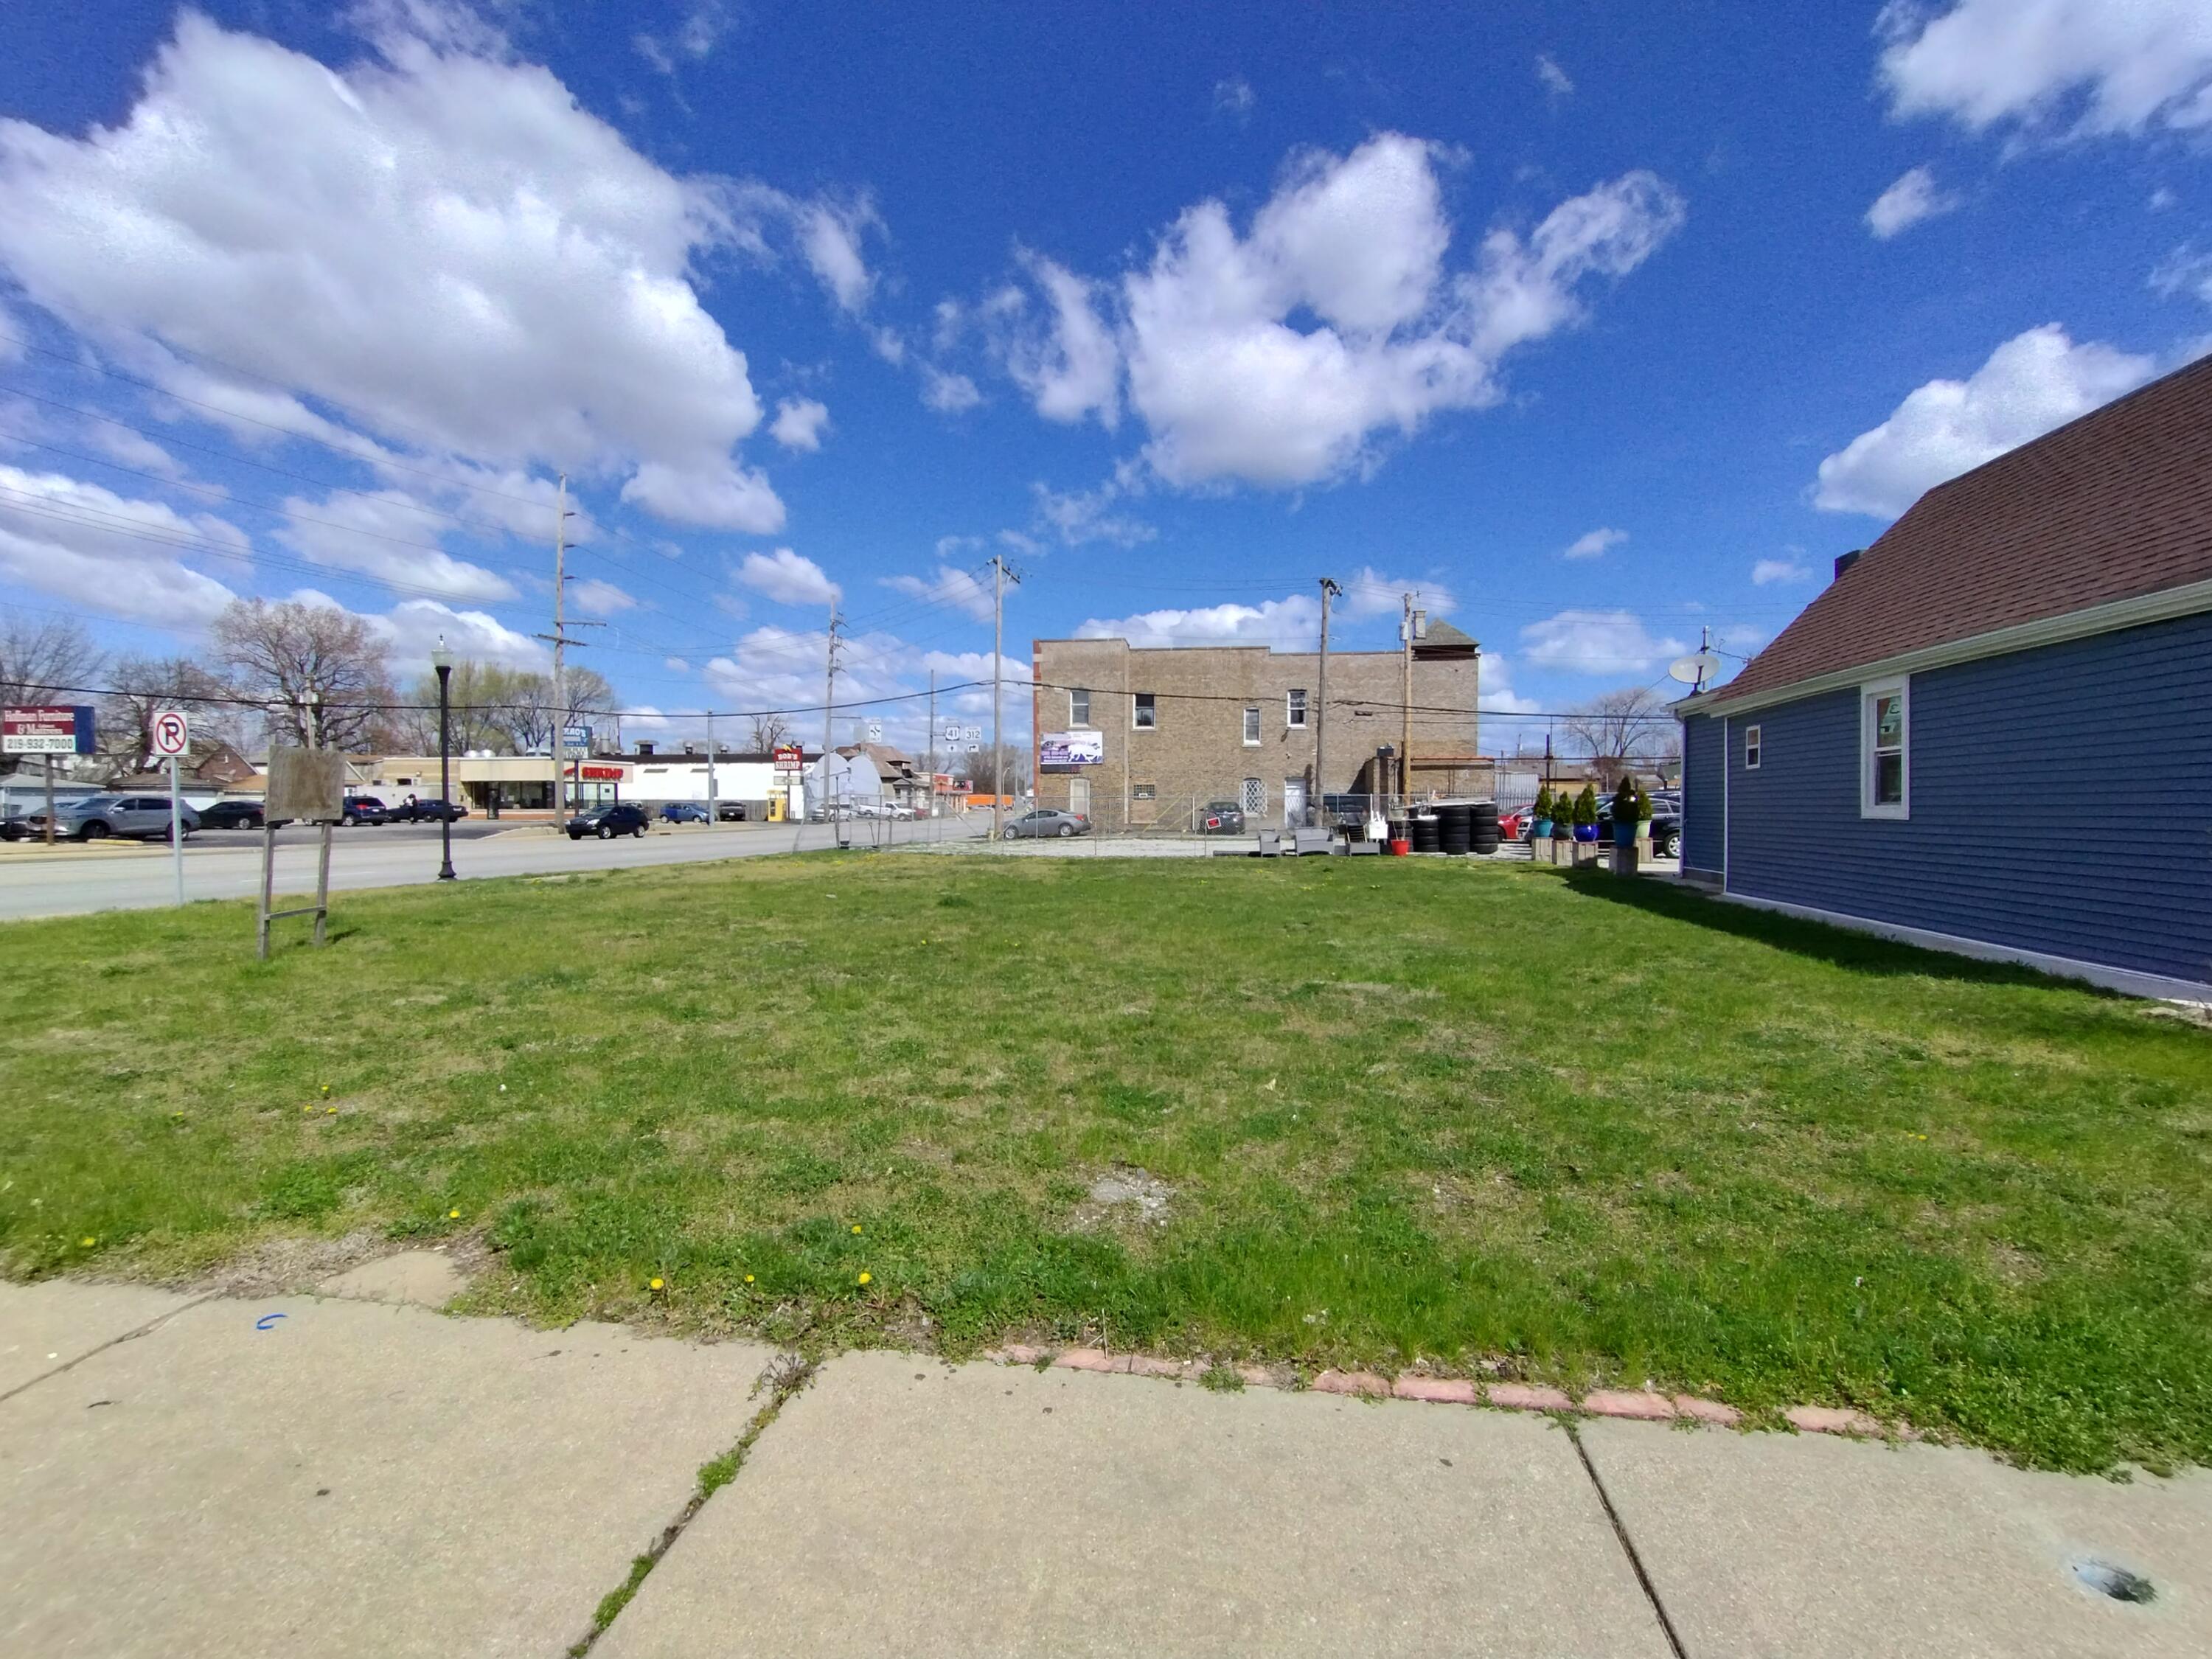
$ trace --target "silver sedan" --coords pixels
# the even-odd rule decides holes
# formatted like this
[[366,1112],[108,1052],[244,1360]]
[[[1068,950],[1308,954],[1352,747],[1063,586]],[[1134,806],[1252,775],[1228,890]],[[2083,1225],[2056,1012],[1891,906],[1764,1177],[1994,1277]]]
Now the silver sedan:
[[1023,837],[1066,837],[1091,833],[1092,826],[1087,817],[1072,812],[1054,809],[1036,809],[1006,824],[1001,832],[1001,838],[1009,841]]

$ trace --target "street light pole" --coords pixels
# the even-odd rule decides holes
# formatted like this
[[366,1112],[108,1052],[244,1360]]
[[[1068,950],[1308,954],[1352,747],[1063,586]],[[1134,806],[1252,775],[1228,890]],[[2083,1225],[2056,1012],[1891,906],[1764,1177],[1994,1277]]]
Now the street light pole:
[[457,878],[451,860],[452,806],[450,787],[449,687],[453,659],[441,634],[431,658],[439,684],[440,708],[441,865],[436,879],[451,880]]

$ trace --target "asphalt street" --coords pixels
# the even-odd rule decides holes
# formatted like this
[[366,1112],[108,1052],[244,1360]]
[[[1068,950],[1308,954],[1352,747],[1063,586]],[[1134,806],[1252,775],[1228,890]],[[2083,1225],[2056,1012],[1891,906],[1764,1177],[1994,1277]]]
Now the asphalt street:
[[[453,855],[457,877],[465,879],[694,862],[827,848],[843,839],[854,847],[905,846],[987,834],[987,817],[893,823],[859,821],[842,825],[748,824],[656,828],[641,838],[572,842],[550,826],[457,825]],[[0,846],[0,921],[164,906],[173,902],[173,883],[166,845],[142,850],[96,848],[49,854],[40,848]],[[333,891],[406,885],[434,880],[440,863],[437,826],[393,825],[343,828],[334,832],[331,880]],[[259,835],[252,831],[203,832],[187,841],[185,860],[186,901],[252,898],[259,885]],[[317,836],[301,830],[279,832],[276,884],[279,896],[313,892]]]

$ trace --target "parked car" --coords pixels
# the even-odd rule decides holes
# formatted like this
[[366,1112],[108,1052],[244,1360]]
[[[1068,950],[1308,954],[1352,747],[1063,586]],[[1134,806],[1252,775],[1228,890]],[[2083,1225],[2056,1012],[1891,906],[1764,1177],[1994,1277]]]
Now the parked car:
[[[56,835],[86,841],[112,837],[167,839],[172,827],[172,804],[169,797],[110,794],[94,795],[56,807],[54,817]],[[21,819],[28,835],[44,836],[47,815],[42,811]],[[181,811],[182,830],[187,836],[200,828],[201,819],[194,810],[185,805]]]
[[1001,839],[1010,840],[1024,837],[1048,837],[1064,838],[1091,833],[1092,826],[1087,817],[1075,813],[1053,809],[1037,809],[1023,815],[1006,825],[1001,832]]
[[351,825],[372,825],[386,823],[392,821],[390,808],[378,797],[361,795],[346,797],[343,802],[341,823]]
[[659,820],[671,823],[708,823],[711,820],[706,808],[696,803],[687,802],[672,802],[662,805],[659,815]]
[[463,803],[448,801],[440,798],[406,800],[387,811],[384,821],[388,823],[454,822],[469,816],[470,809]]
[[[1654,815],[1650,821],[1652,855],[1658,858],[1673,857],[1676,852],[1680,831],[1679,810],[1670,810],[1659,805],[1657,797],[1654,797]],[[1601,801],[1599,809],[1599,840],[1601,845],[1610,846],[1612,839],[1610,801]]]
[[202,828],[207,830],[258,830],[264,827],[264,802],[252,800],[220,800],[198,811]]
[[1245,827],[1244,812],[1236,803],[1224,800],[1208,803],[1199,814],[1201,834],[1241,834]]
[[643,809],[632,803],[618,802],[593,806],[580,812],[568,821],[565,830],[571,840],[580,840],[589,834],[605,841],[623,834],[642,837],[650,823]]
[[715,816],[718,820],[723,822],[747,822],[749,817],[748,809],[743,802],[726,800],[717,802]]
[[1501,810],[1499,819],[1500,836],[1503,840],[1527,840],[1534,821],[1533,801],[1506,810]]

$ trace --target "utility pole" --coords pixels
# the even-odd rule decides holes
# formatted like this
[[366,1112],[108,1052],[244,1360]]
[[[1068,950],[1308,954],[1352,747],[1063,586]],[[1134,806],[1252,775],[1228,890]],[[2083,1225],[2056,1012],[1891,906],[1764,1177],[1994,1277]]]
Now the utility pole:
[[719,823],[716,793],[716,746],[714,731],[714,718],[710,710],[705,718],[708,750],[707,775],[707,809],[710,829]]
[[1403,614],[1401,625],[1403,683],[1401,742],[1399,758],[1399,792],[1402,801],[1410,802],[1411,783],[1412,682],[1413,627],[1413,593],[1403,594]]
[[[564,619],[565,588],[565,524],[573,513],[566,506],[566,472],[559,475],[555,540],[555,580],[553,633],[535,635],[552,644],[552,708],[550,712],[550,747],[553,766],[553,822],[557,830],[567,805],[565,747],[566,700],[565,689],[565,648],[585,642],[568,639]],[[604,624],[589,623],[579,626],[599,626]]]
[[[1000,732],[1002,690],[1003,631],[1003,605],[1005,586],[1011,574],[1001,556],[994,555],[992,561],[994,574],[994,642],[993,672],[993,837],[995,842],[1000,837],[1003,822],[1004,748]],[[1018,583],[1018,574],[1011,578]]]
[[929,792],[930,813],[933,819],[936,817],[939,803],[934,782],[937,734],[935,717],[935,671],[931,669],[929,675],[928,713],[927,716],[928,750],[927,769],[930,775]]
[[1321,605],[1320,652],[1315,720],[1314,799],[1309,803],[1314,824],[1322,824],[1326,793],[1325,733],[1328,702],[1327,674],[1328,662],[1330,604],[1333,597],[1340,596],[1342,590],[1334,580],[1325,576],[1320,579]]
[[830,822],[832,732],[834,716],[834,685],[837,663],[838,634],[841,620],[835,598],[830,601],[826,649],[824,728],[821,762],[823,774],[822,786],[823,822]]

